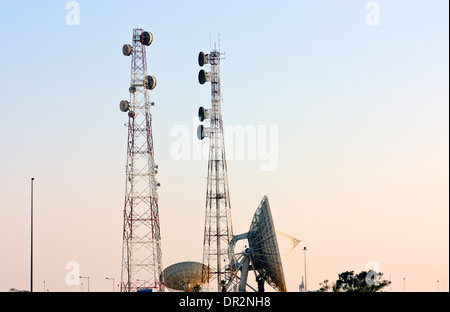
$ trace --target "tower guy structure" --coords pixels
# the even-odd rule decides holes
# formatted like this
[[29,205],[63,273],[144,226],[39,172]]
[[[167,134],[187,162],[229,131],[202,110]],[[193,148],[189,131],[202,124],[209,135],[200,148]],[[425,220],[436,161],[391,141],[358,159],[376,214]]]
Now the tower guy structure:
[[200,66],[210,64],[210,71],[200,70],[198,77],[200,85],[206,82],[211,82],[211,109],[200,107],[198,113],[199,121],[210,120],[209,128],[202,125],[197,128],[197,136],[201,140],[208,136],[210,141],[206,197],[204,236],[203,263],[202,280],[210,282],[205,286],[207,291],[216,291],[235,290],[237,281],[235,272],[236,257],[232,248],[233,234],[230,198],[227,174],[227,164],[225,154],[225,149],[221,105],[220,70],[220,63],[221,57],[220,52],[215,49],[208,54],[199,52],[198,61]]
[[122,266],[120,290],[124,292],[143,291],[164,291],[164,281],[162,261],[161,239],[157,190],[159,186],[156,177],[158,167],[155,163],[152,130],[152,116],[149,108],[155,104],[150,101],[150,91],[156,87],[156,78],[147,74],[146,47],[152,43],[153,35],[149,32],[138,29],[133,29],[132,45],[124,44],[122,51],[125,56],[131,56],[131,78],[129,90],[130,94],[130,100],[121,100],[120,105],[121,112],[128,112],[128,134],[127,149],[126,184],[124,210],[122,260]]

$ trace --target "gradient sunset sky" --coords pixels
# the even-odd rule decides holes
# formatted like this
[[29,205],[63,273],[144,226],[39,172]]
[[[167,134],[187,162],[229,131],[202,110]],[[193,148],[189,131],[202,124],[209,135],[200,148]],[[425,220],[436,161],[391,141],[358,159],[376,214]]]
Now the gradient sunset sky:
[[[119,101],[129,97],[130,59],[122,55],[122,44],[130,43],[134,27],[152,31],[155,40],[147,50],[148,73],[157,77],[157,87],[151,92],[155,155],[159,168],[159,203],[164,267],[187,260],[202,262],[207,159],[176,160],[171,150],[177,138],[170,135],[176,127],[189,129],[188,145],[197,144],[194,129],[198,106],[210,107],[210,88],[197,82],[197,53],[219,45],[226,58],[221,62],[222,106],[224,125],[277,130],[277,167],[269,171],[260,170],[263,157],[228,160],[228,170],[234,234],[246,232],[261,198],[267,194],[276,228],[303,241],[283,262],[288,291],[297,291],[304,273],[303,246],[307,246],[307,290],[316,290],[325,279],[335,281],[338,274],[351,269],[358,273],[374,262],[392,284],[388,291],[449,291],[449,1],[443,0],[361,1],[266,0],[250,1],[79,1],[79,25],[67,24],[67,1],[0,1],[0,233],[0,290],[29,289],[30,259],[30,179],[34,176],[34,289],[54,291],[82,291],[81,286],[66,284],[67,262],[78,262],[81,275],[90,277],[90,291],[113,291],[109,277],[120,283],[127,132],[127,116],[119,110]],[[378,4],[378,24],[368,24],[368,2]],[[289,239],[278,236],[282,257],[291,249]]]

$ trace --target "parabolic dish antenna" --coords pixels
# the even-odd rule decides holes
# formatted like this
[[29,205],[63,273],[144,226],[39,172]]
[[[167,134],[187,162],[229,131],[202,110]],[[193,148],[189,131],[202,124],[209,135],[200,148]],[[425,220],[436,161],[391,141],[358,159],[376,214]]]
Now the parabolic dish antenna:
[[199,66],[204,66],[206,63],[206,54],[205,56],[204,52],[200,52],[198,56],[198,60]]
[[203,85],[207,80],[208,82],[208,76],[205,70],[201,69],[199,72],[198,77],[199,83]]
[[267,196],[264,196],[254,215],[248,234],[248,239],[252,261],[253,269],[260,273],[264,271],[267,283],[280,292],[286,292],[286,286],[284,276],[275,229]]
[[286,292],[286,286],[278,244],[276,237],[276,233],[267,196],[264,196],[254,215],[248,232],[243,234],[234,236],[234,243],[230,247],[234,249],[236,241],[247,238],[249,246],[241,255],[238,260],[237,266],[237,270],[241,272],[239,287],[239,291],[245,291],[247,280],[249,270],[253,270],[256,274],[276,290],[280,292]]
[[152,43],[153,37],[152,33],[147,31],[143,31],[145,32],[142,32],[140,38],[140,42],[144,45],[148,46]]
[[[200,263],[188,261],[184,262],[176,263],[166,268],[163,273],[164,274],[165,286],[173,290],[183,291],[188,292],[192,292],[194,286],[199,285],[200,286],[210,281],[206,280],[202,281],[202,268],[207,266]],[[211,274],[207,274],[207,276],[212,276],[212,271]]]

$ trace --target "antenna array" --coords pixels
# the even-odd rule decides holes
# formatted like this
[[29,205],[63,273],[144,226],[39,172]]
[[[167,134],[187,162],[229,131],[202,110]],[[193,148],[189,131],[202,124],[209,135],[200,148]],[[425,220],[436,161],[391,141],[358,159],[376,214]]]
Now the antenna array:
[[129,90],[130,94],[130,101],[123,100],[119,103],[121,111],[128,113],[128,131],[126,177],[126,188],[124,208],[122,262],[122,269],[120,290],[124,292],[137,291],[164,291],[164,278],[162,267],[161,237],[159,219],[158,196],[157,189],[160,185],[157,181],[156,176],[158,167],[155,163],[150,106],[155,105],[150,99],[149,91],[154,89],[156,85],[156,78],[147,74],[146,49],[153,41],[153,35],[149,32],[138,29],[133,29],[132,45],[124,44],[122,51],[125,56],[131,56],[131,78]]

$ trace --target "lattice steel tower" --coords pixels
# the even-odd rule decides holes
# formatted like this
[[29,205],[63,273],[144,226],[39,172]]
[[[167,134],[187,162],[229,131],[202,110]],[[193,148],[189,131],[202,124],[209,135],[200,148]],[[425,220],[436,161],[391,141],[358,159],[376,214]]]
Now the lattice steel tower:
[[210,138],[206,199],[203,259],[203,264],[207,267],[202,273],[202,280],[210,282],[205,286],[207,291],[214,291],[235,290],[236,280],[234,272],[236,260],[234,252],[230,247],[233,240],[233,235],[230,200],[228,181],[221,107],[220,68],[221,53],[215,49],[208,54],[199,53],[199,66],[210,64],[211,71],[200,70],[198,78],[200,83],[211,82],[211,109],[200,108],[198,113],[200,121],[207,119],[211,122],[209,127],[199,126],[196,134],[200,140],[206,137]]
[[160,230],[157,187],[159,187],[156,177],[158,167],[155,163],[150,108],[154,103],[150,101],[150,92],[156,85],[156,79],[152,76],[147,76],[146,46],[150,45],[153,39],[152,34],[141,29],[133,29],[132,45],[127,44],[123,45],[123,54],[131,57],[130,101],[124,100],[120,102],[120,110],[128,113],[128,130],[125,201],[124,208],[122,263],[121,283],[120,290],[126,292],[141,290],[164,291],[164,280],[162,268],[161,234]]

